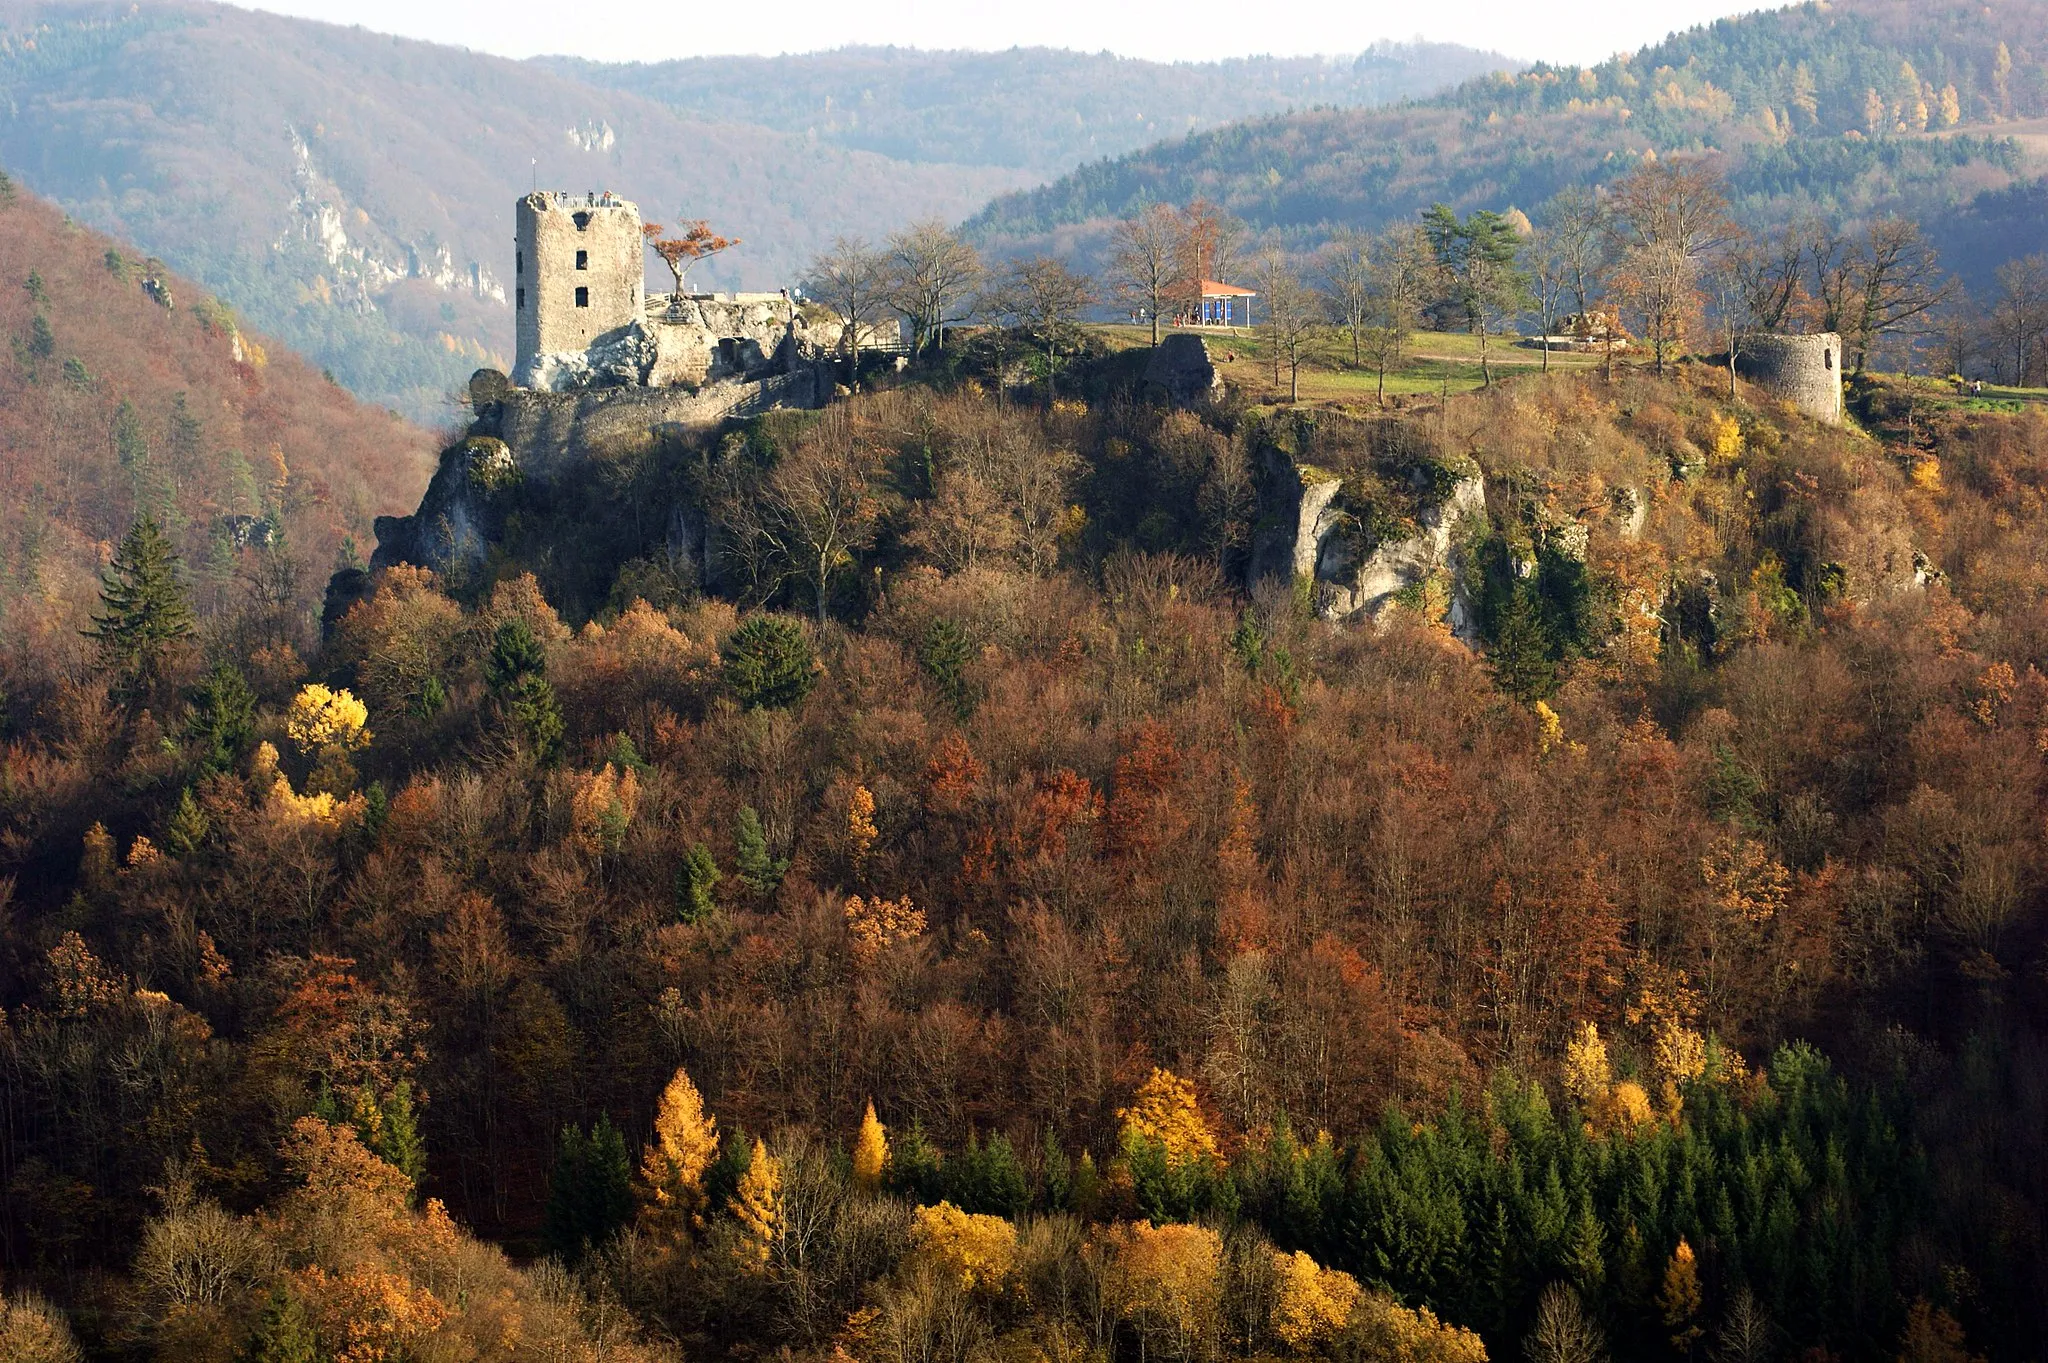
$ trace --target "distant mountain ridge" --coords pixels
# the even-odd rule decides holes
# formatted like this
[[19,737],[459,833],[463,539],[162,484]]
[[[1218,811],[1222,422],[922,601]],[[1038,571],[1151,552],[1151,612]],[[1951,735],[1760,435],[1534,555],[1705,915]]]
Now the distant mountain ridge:
[[[1034,172],[1030,158],[1067,155],[1094,118],[1124,109],[1097,78],[1081,133],[992,140],[970,114],[993,87],[964,54],[893,54],[879,86],[871,52],[775,60],[776,79],[756,84],[757,67],[740,58],[710,83],[723,95],[671,105],[629,88],[639,77],[556,63],[525,63],[364,31],[189,0],[0,0],[0,163],[79,218],[161,257],[327,368],[353,392],[427,421],[447,419],[450,397],[473,368],[510,359],[511,203],[526,188],[613,189],[638,201],[650,219],[706,218],[745,243],[693,276],[705,289],[770,288],[793,282],[813,255],[841,232],[877,238],[920,217],[963,218],[994,196],[1066,168],[1085,153]],[[1223,99],[1237,81],[1197,80],[1201,68],[1152,67],[1068,54],[988,58],[1054,70],[1030,88],[1079,87],[1059,71],[1108,71],[1117,87],[1189,86],[1147,116],[1214,123],[1261,105]],[[867,124],[818,134],[803,101],[812,88],[894,91],[894,108],[915,110],[899,136]],[[1346,91],[1401,90],[1408,49],[1389,49],[1338,82]],[[1417,48],[1413,60],[1448,80],[1492,61],[1477,54]],[[1296,74],[1244,87],[1263,101],[1314,64],[1272,65]],[[1128,135],[1151,142],[1157,127]]]
[[1521,73],[1480,76],[1443,95],[1374,110],[1313,110],[1247,120],[1080,168],[1050,185],[1001,197],[968,224],[974,237],[1000,250],[1098,245],[1109,222],[1147,201],[1209,196],[1273,239],[1308,245],[1336,226],[1375,227],[1443,199],[1459,207],[1534,208],[1564,184],[1611,179],[1648,154],[1719,153],[1725,157],[1739,211],[1764,222],[1819,208],[1845,219],[1893,210],[1918,214],[1934,229],[2026,247],[2025,225],[2000,198],[2048,168],[2034,144],[2005,136],[2023,120],[2048,113],[2048,3],[2038,0],[1969,3],[1843,0],[1725,19],[1589,68],[1537,65]]
[[541,58],[537,64],[588,83],[642,94],[688,115],[763,126],[901,160],[1003,166],[1051,178],[1081,163],[1236,119],[1293,109],[1374,105],[1435,93],[1484,72],[1523,69],[1528,63],[1458,44],[1381,43],[1355,56],[1274,58],[1261,56],[1202,63],[1164,63],[1043,47],[984,52],[865,47],[773,57],[713,57],[649,63],[605,64],[570,58]]

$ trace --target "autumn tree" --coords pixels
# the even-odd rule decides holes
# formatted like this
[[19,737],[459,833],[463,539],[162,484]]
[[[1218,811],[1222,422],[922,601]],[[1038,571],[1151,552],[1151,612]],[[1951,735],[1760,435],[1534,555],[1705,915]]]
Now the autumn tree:
[[1004,274],[1000,310],[1015,316],[1021,329],[1036,343],[1044,357],[1049,387],[1057,370],[1059,355],[1073,345],[1078,335],[1080,314],[1097,300],[1093,282],[1057,258],[1043,255],[1020,259]]
[[719,1152],[716,1123],[703,1109],[702,1099],[686,1071],[679,1068],[658,1099],[652,1139],[643,1149],[639,1173],[639,1196],[653,1221],[671,1241],[703,1221],[706,1174]]
[[1858,372],[1866,368],[1871,350],[1885,337],[1920,323],[1952,297],[1958,283],[1941,270],[1935,250],[1912,221],[1888,215],[1872,222],[1859,234],[1850,236],[1819,220],[1808,245],[1815,276],[1815,298],[1821,330],[1841,333]]
[[112,673],[116,693],[140,703],[157,694],[169,673],[177,650],[196,635],[190,602],[179,574],[179,558],[154,517],[145,514],[136,520],[111,559],[100,588],[101,609],[85,634],[95,642],[102,665]]
[[891,272],[890,302],[912,323],[914,353],[923,354],[929,347],[943,348],[946,329],[964,318],[986,272],[978,251],[937,218],[918,223],[891,236],[888,243]]
[[686,275],[694,265],[742,243],[739,239],[725,237],[714,232],[704,219],[685,223],[682,236],[665,238],[662,234],[668,229],[657,223],[643,223],[642,231],[650,246],[672,272],[677,298],[686,294]]
[[738,1251],[743,1264],[757,1269],[766,1266],[781,1234],[783,1221],[782,1204],[783,1180],[781,1163],[758,1137],[753,1144],[749,1161],[732,1199],[731,1209],[740,1232]]
[[1170,204],[1153,204],[1119,223],[1112,234],[1109,274],[1115,296],[1149,319],[1152,346],[1159,345],[1161,317],[1169,313],[1186,291],[1181,275],[1185,254],[1183,239],[1188,228],[1182,212]]
[[1349,1274],[1320,1266],[1307,1254],[1296,1250],[1293,1254],[1275,1252],[1275,1288],[1272,1315],[1272,1332],[1285,1346],[1298,1353],[1310,1352],[1333,1341],[1347,1326],[1361,1296],[1360,1284]]
[[1180,309],[1191,317],[1199,312],[1203,281],[1229,282],[1224,278],[1236,265],[1236,253],[1245,235],[1245,225],[1207,199],[1195,198],[1182,211],[1176,279],[1181,292]]
[[877,1118],[873,1102],[869,1101],[866,1105],[855,1142],[852,1157],[852,1175],[856,1186],[870,1192],[878,1191],[889,1159],[889,1147],[885,1129]]
[[874,488],[881,468],[879,451],[843,412],[835,409],[821,417],[773,469],[751,507],[737,506],[733,533],[761,541],[772,555],[812,589],[817,625],[824,627],[831,603],[833,581],[877,534],[881,505]]

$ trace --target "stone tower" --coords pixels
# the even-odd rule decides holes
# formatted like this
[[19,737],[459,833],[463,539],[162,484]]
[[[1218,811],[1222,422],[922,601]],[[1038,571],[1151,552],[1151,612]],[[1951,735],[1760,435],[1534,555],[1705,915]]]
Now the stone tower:
[[635,204],[607,193],[578,194],[538,191],[521,198],[515,208],[515,289],[516,343],[514,381],[529,387],[549,356],[583,353],[597,341],[643,320],[645,293],[641,217]]
[[1786,402],[1807,417],[1831,425],[1839,425],[1843,419],[1842,344],[1838,333],[1824,333],[1809,335],[1755,335],[1745,338],[1738,354],[1737,373],[1771,396]]

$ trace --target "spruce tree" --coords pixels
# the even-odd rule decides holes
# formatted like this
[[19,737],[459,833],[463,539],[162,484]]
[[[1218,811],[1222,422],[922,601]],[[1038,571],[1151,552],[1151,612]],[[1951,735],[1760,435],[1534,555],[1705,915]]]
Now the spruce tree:
[[1554,696],[1558,686],[1558,669],[1551,653],[1551,641],[1529,592],[1519,588],[1512,593],[1502,611],[1487,658],[1500,689],[1525,705]]
[[766,836],[758,812],[750,805],[740,808],[735,829],[737,875],[743,885],[752,893],[764,896],[772,893],[779,885],[788,866],[787,860],[777,860],[770,856]]
[[314,1330],[302,1304],[285,1287],[279,1286],[272,1290],[242,1355],[243,1363],[318,1363],[319,1358]]
[[565,728],[557,697],[546,677],[546,652],[523,619],[503,622],[494,634],[491,651],[485,662],[485,680],[502,716],[519,730],[540,761],[548,765],[559,759]]
[[722,878],[709,847],[702,843],[696,843],[690,849],[677,876],[677,911],[679,920],[685,924],[694,924],[705,920],[715,911],[716,905],[712,892]]
[[198,766],[206,773],[221,773],[232,769],[255,733],[256,698],[240,671],[228,662],[220,662],[212,668],[203,682],[189,693],[190,709],[184,726],[187,740],[193,745]]
[[400,1080],[380,1107],[382,1117],[375,1144],[376,1153],[404,1174],[416,1186],[425,1173],[425,1147],[417,1127],[409,1080]]
[[918,660],[934,681],[949,706],[964,719],[972,709],[972,699],[965,676],[965,669],[974,652],[968,634],[950,619],[935,618],[926,629],[918,650]]
[[763,614],[752,616],[728,636],[721,647],[724,679],[742,709],[788,708],[802,701],[815,684],[816,672],[814,653],[801,623],[779,616]]
[[106,572],[101,589],[101,611],[86,634],[97,643],[103,664],[115,674],[117,692],[130,701],[149,698],[161,684],[172,649],[195,635],[193,613],[177,572],[178,557],[154,518],[146,514],[136,520]]

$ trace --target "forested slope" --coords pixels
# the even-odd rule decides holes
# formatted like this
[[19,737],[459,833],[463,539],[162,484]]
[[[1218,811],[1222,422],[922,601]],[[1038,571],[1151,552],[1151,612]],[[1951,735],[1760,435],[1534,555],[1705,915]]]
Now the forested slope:
[[[348,540],[368,550],[372,518],[411,506],[430,472],[433,438],[422,429],[354,398],[282,346],[240,329],[234,314],[199,288],[114,240],[88,230],[9,181],[0,209],[0,452],[0,650],[62,669],[83,664],[88,650],[79,633],[97,606],[98,571],[138,515],[159,518],[191,572],[192,589],[241,652],[303,643],[298,631]],[[37,694],[16,688],[8,696],[15,715],[32,712]]]
[[1898,211],[1992,251],[1954,252],[1976,282],[1999,260],[2041,248],[2038,229],[2006,212],[1997,195],[2043,170],[2000,132],[2007,122],[2048,113],[2048,15],[2035,0],[1904,5],[1887,0],[1851,0],[1729,18],[1589,68],[1538,67],[1469,81],[1450,94],[1379,110],[1317,110],[1243,122],[1091,165],[1045,187],[1000,198],[969,224],[982,241],[1018,248],[1054,239],[1088,241],[1139,203],[1206,197],[1279,239],[1308,244],[1340,225],[1375,227],[1441,200],[1462,208],[1534,208],[1565,185],[1613,179],[1649,153],[1717,153],[1724,157],[1737,209],[1753,222],[1772,223],[1817,210],[1839,219]]

